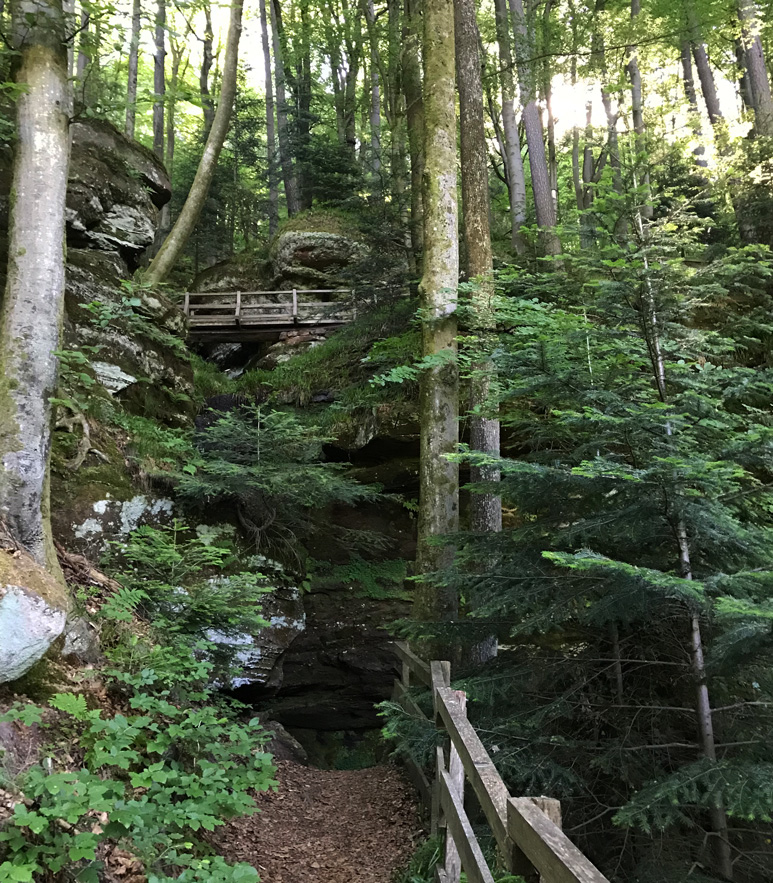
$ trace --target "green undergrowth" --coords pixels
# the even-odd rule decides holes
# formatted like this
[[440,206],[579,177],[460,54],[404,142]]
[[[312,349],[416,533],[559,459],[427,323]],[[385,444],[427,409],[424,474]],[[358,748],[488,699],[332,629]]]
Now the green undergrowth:
[[40,761],[16,775],[6,769],[2,785],[17,797],[12,815],[0,832],[0,883],[74,880],[93,883],[113,877],[115,856],[151,883],[251,883],[257,879],[257,871],[247,864],[229,865],[212,847],[209,835],[228,819],[256,812],[253,792],[275,787],[273,761],[264,748],[268,736],[246,707],[220,696],[216,688],[236,661],[228,636],[262,626],[258,602],[265,589],[261,575],[245,569],[232,546],[199,536],[178,523],[168,529],[140,528],[131,535],[115,561],[121,585],[106,594],[85,588],[76,594],[100,627],[108,666],[98,674],[84,672],[44,704],[16,702],[0,720],[39,727],[44,741]]

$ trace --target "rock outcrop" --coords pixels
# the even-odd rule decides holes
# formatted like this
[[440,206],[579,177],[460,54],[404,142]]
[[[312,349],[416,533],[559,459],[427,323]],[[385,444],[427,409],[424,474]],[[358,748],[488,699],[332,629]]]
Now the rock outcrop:
[[67,598],[64,586],[22,550],[0,549],[0,662],[0,683],[16,680],[38,662],[62,633],[66,620]]

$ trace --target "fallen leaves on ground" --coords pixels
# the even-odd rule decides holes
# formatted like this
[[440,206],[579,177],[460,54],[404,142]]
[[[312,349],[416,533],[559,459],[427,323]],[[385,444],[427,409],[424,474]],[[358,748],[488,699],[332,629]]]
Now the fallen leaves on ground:
[[390,765],[351,771],[319,770],[288,761],[278,763],[279,791],[257,795],[260,812],[250,817],[231,820],[217,837],[220,852],[230,861],[247,861],[257,869],[263,883],[389,883],[395,870],[406,865],[421,833],[412,791],[398,770]]

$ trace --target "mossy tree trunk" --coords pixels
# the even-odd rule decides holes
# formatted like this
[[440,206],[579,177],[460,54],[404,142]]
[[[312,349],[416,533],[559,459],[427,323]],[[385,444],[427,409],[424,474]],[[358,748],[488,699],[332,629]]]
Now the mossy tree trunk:
[[753,103],[755,120],[755,130],[760,135],[773,136],[773,99],[761,36],[761,22],[753,0],[738,0],[737,5],[738,16],[741,24],[741,37],[744,50],[744,57],[749,93]]
[[194,230],[208,195],[219,157],[230,123],[237,85],[238,51],[242,17],[242,0],[234,0],[231,8],[220,97],[212,126],[192,185],[184,205],[172,229],[147,270],[145,279],[152,284],[157,285],[163,282],[171,271]]
[[[490,206],[488,172],[488,155],[484,124],[483,90],[481,76],[480,42],[474,0],[455,0],[456,60],[460,115],[460,140],[464,238],[466,249],[468,279],[477,280],[472,302],[478,354],[474,364],[470,393],[471,416],[470,423],[470,445],[473,451],[499,456],[499,421],[486,415],[494,369],[488,340],[494,323],[492,304],[493,292],[493,261],[490,230]],[[470,502],[471,526],[474,531],[501,531],[501,499],[494,494],[472,494]],[[473,482],[499,480],[499,471],[488,467],[473,466],[470,476]]]
[[50,400],[57,384],[57,351],[60,345],[64,297],[65,207],[70,145],[68,112],[70,100],[62,0],[16,0],[12,5],[13,33],[17,59],[16,82],[24,86],[16,103],[17,135],[11,194],[7,280],[0,318],[0,352],[4,361],[0,391],[0,512],[15,537],[39,563],[58,574],[50,526],[48,481],[52,411]]
[[[456,452],[458,441],[458,390],[456,305],[459,266],[456,155],[454,13],[453,0],[425,0],[423,41],[425,138],[424,143],[424,266],[421,287],[423,353],[434,364],[423,372],[420,388],[420,411],[421,437],[417,567],[419,574],[429,574],[448,565],[453,560],[453,545],[436,541],[458,530],[458,466],[445,456]],[[418,582],[415,600],[416,618],[433,622],[453,620],[458,616],[458,598],[454,589],[430,579]]]

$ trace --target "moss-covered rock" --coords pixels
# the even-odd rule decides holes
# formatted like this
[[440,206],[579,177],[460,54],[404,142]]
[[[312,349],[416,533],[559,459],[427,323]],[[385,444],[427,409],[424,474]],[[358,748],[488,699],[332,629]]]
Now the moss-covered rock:
[[22,550],[2,549],[0,553],[0,669],[0,683],[16,680],[26,673],[46,652],[61,634],[65,625],[68,600],[64,586]]

